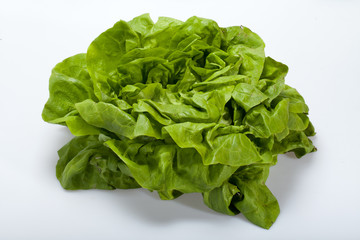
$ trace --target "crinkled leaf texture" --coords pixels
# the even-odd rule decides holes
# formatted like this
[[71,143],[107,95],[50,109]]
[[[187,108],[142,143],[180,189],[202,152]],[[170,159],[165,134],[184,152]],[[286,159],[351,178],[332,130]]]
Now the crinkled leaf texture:
[[203,194],[205,204],[216,211],[233,216],[240,212],[253,223],[268,229],[279,215],[279,206],[276,199],[265,184],[271,166],[276,163],[277,155],[292,151],[299,157],[316,150],[308,137],[315,135],[314,128],[308,118],[308,108],[300,94],[296,90],[285,84],[284,78],[288,70],[287,66],[269,57],[265,57],[264,44],[260,37],[245,27],[220,28],[213,20],[193,17],[184,22],[162,16],[155,24],[146,13],[128,22],[120,21],[96,38],[90,45],[86,54],[75,55],[56,65],[50,77],[50,97],[44,108],[42,116],[45,121],[67,126],[76,137],[58,151],[60,157],[56,170],[57,177],[65,189],[124,189],[140,187],[157,191],[161,199],[173,199],[184,193],[198,192]]

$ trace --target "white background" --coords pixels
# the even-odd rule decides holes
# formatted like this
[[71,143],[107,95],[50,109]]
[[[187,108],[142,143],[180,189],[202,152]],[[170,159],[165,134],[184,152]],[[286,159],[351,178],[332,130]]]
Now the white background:
[[[360,93],[360,30],[360,1],[228,1],[224,0],[210,1],[129,1],[0,1],[0,209],[0,239],[67,239],[254,239],[360,239],[360,156]],[[42,109],[48,97],[48,80],[52,67],[63,59],[80,52],[86,52],[88,46],[95,37],[121,19],[125,21],[148,11],[155,22],[158,16],[167,16],[184,20],[194,15],[214,19],[220,26],[241,25],[247,26],[262,37],[266,44],[266,54],[288,65],[290,70],[285,82],[299,90],[310,107],[310,118],[318,131],[313,140],[319,151],[296,160],[292,155],[281,156],[277,165],[271,169],[268,185],[278,200],[281,208],[280,216],[270,230],[264,230],[250,223],[241,215],[233,217],[219,214],[207,208],[202,202],[200,194],[189,194],[172,201],[161,201],[156,194],[145,190],[85,191],[64,191],[55,177],[55,167],[57,160],[57,150],[72,137],[65,128],[43,122],[41,118]]]

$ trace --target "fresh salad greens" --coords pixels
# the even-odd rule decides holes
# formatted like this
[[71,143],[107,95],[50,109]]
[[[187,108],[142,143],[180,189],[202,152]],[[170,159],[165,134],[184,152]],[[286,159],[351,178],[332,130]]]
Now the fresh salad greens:
[[46,122],[66,125],[75,137],[58,151],[59,159],[56,169],[56,175],[64,189],[114,189],[145,188],[151,191],[157,191],[161,199],[167,200],[176,198],[185,193],[197,192],[202,194],[205,204],[213,210],[230,215],[241,213],[253,223],[264,228],[269,228],[280,214],[277,200],[265,184],[271,166],[276,165],[277,155],[291,151],[298,157],[316,150],[309,137],[315,134],[313,126],[308,118],[308,107],[299,93],[283,82],[288,70],[287,66],[269,57],[265,57],[264,43],[260,37],[247,28],[239,26],[220,28],[214,20],[192,17],[185,22],[161,16],[155,24],[146,13],[128,22],[120,21],[97,37],[90,45],[87,52],[70,57],[55,66],[51,74],[49,86],[50,96],[41,115]]

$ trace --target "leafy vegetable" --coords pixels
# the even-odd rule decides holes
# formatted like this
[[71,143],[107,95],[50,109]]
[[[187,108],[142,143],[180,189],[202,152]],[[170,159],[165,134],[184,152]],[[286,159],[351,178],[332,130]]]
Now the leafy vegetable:
[[241,213],[253,223],[268,229],[280,214],[278,202],[265,184],[271,166],[276,164],[277,155],[292,151],[299,157],[316,150],[308,137],[315,135],[314,128],[308,118],[308,108],[300,94],[283,82],[288,70],[287,66],[269,57],[265,57],[264,44],[260,37],[245,27],[220,28],[213,20],[193,17],[184,22],[162,16],[155,24],[146,13],[128,22],[120,21],[96,38],[90,45],[86,54],[75,55],[56,65],[50,77],[50,97],[44,108],[42,116],[45,121],[67,126],[76,137],[58,151],[60,157],[56,170],[57,177],[65,189],[124,189],[140,187],[157,191],[161,199],[173,199],[185,193],[198,192],[203,194],[205,204],[216,211],[230,215]]

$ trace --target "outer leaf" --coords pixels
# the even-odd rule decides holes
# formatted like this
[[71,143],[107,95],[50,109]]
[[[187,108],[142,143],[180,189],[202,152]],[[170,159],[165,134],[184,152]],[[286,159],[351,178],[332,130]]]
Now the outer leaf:
[[56,65],[52,71],[49,82],[49,88],[50,96],[43,110],[42,115],[43,119],[48,122],[64,124],[68,116],[77,115],[74,112],[76,103],[80,102],[87,99],[92,99],[96,101],[93,91],[92,82],[87,69],[85,58],[85,54],[78,54],[71,57]]
[[89,124],[83,120],[80,116],[71,116],[73,117],[68,117],[66,121],[66,124],[73,135],[78,136],[95,135],[99,135],[101,132],[102,131],[98,128],[94,126]]
[[230,178],[229,182],[225,182],[221,187],[216,188],[209,192],[204,193],[204,203],[214,210],[229,215],[234,215],[240,212],[249,220],[259,226],[268,229],[275,221],[280,211],[278,203],[276,199],[270,191],[265,185],[265,182],[268,176],[269,170],[269,165],[250,165],[239,168],[234,175]]
[[121,169],[127,168],[124,164],[111,150],[106,147],[98,140],[98,136],[91,136],[87,137],[76,137],[63,147],[58,152],[60,158],[56,168],[56,174],[62,186],[66,189],[87,189],[96,188],[100,189],[129,188],[137,188],[139,186],[132,177],[121,171]]
[[246,83],[239,83],[235,88],[232,94],[233,99],[246,111],[248,111],[255,106],[259,104],[268,98],[268,97],[254,86]]
[[282,63],[278,62],[273,59],[269,57],[266,57],[264,66],[263,71],[260,77],[260,79],[261,79],[259,83],[260,85],[265,84],[265,87],[262,88],[263,93],[268,96],[267,105],[269,105],[271,101],[279,95],[286,85],[284,84],[285,80],[284,79],[288,71],[288,67]]
[[150,14],[144,14],[137,17],[136,17],[130,21],[128,23],[133,30],[142,36],[145,36],[150,33],[151,29],[153,28],[154,24],[149,15]]
[[183,24],[178,28],[178,31],[174,32],[176,34],[172,38],[170,43],[170,47],[177,47],[180,42],[190,36],[196,35],[200,36],[201,40],[209,45],[214,46],[219,48],[221,43],[222,32],[215,21],[208,19],[200,18],[195,16],[190,18]]
[[114,26],[103,33],[91,43],[88,49],[86,59],[88,68],[90,75],[94,82],[94,88],[95,94],[100,100],[109,101],[116,97],[112,90],[112,82],[116,82],[117,76],[117,68],[121,59],[120,57],[128,51],[141,46],[139,37],[129,25],[129,24],[123,21],[119,21]]
[[316,151],[316,149],[313,145],[312,142],[307,136],[304,132],[295,131],[291,131],[288,136],[281,141],[275,141],[273,149],[273,152],[277,154],[285,153],[291,151],[293,151],[298,158],[299,158],[304,155],[311,152]]
[[240,68],[240,74],[246,75],[250,77],[252,83],[257,83],[262,71],[264,65],[265,57],[264,49],[265,45],[261,38],[256,34],[249,29],[245,27],[239,27],[229,27],[223,30],[226,32],[225,37],[223,44],[225,49],[231,54],[236,56],[237,55],[242,56],[243,62]]
[[204,93],[197,92],[186,94],[180,94],[180,96],[172,94],[166,95],[170,98],[164,99],[160,99],[156,101],[145,99],[138,100],[138,104],[134,104],[134,111],[136,112],[149,113],[155,120],[164,125],[168,125],[180,122],[201,122],[205,123],[216,122],[220,119],[221,115],[224,110],[224,106],[226,101],[226,95],[220,91],[213,91]]
[[152,190],[156,190],[162,193],[160,196],[166,199],[170,199],[176,196],[163,193],[183,192],[181,193],[196,192],[205,192],[219,186],[234,173],[237,168],[220,164],[207,166],[202,163],[201,156],[197,153],[195,149],[182,149],[173,144],[164,144],[160,141],[145,143],[147,144],[115,140],[110,140],[105,143],[126,163],[137,182],[143,187]]
[[309,110],[307,105],[306,105],[304,100],[302,96],[299,94],[297,90],[287,85],[286,84],[284,88],[276,99],[274,99],[273,103],[275,104],[285,98],[289,99],[290,100],[289,105],[289,111],[293,112],[294,113],[308,113]]
[[114,133],[127,137],[132,138],[133,136],[134,127],[136,123],[135,119],[129,114],[114,106],[114,105],[102,102],[96,103],[91,100],[87,100],[76,104],[76,108],[79,112],[80,116],[88,123],[94,126],[105,129]]
[[170,43],[170,40],[173,35],[183,23],[183,22],[176,19],[171,18],[167,17],[159,17],[158,21],[156,22],[150,32],[146,37],[145,40],[144,47],[148,48],[152,48],[162,46],[160,47],[168,48]]
[[233,200],[234,196],[241,196],[241,194],[238,188],[234,185],[228,182],[225,182],[222,186],[214,189],[209,192],[205,192],[203,195],[203,199],[205,204],[210,208],[218,212],[223,213],[229,215],[235,215],[239,213],[239,210],[232,206],[231,204]]
[[267,138],[274,134],[280,133],[286,129],[288,124],[289,114],[288,109],[289,103],[288,99],[284,99],[276,105],[275,109],[268,111],[263,104],[252,109],[246,115],[244,119],[245,125],[249,126],[251,132],[254,136],[262,138]]
[[252,143],[244,134],[240,133],[243,129],[234,127],[229,127],[211,124],[198,124],[186,122],[188,123],[175,124],[162,128],[166,131],[179,147],[184,148],[195,148],[201,156],[204,165],[221,164],[237,167],[254,163],[261,160],[260,156],[255,147]]
[[265,182],[268,176],[269,170],[269,166],[249,166],[238,170],[238,172],[231,178],[230,182],[233,182],[238,188],[244,197],[239,201],[235,200],[233,203],[236,208],[250,221],[259,226],[264,228],[269,229],[276,219],[280,212],[279,206],[277,200],[267,187],[266,188]]

